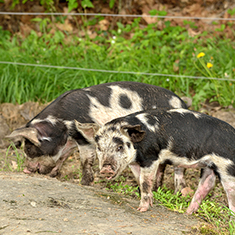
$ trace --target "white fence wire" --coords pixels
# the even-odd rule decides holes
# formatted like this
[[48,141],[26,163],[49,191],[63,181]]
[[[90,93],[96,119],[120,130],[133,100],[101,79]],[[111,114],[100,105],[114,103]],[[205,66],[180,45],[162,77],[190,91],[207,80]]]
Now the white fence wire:
[[36,12],[0,12],[0,15],[31,15],[38,16],[36,15],[49,16],[94,16],[100,16],[123,17],[142,18],[148,17],[152,18],[156,18],[181,19],[202,20],[206,20],[223,21],[221,20],[228,21],[235,21],[235,18],[229,18],[211,17],[201,17],[193,16],[195,17],[185,16],[173,16],[165,15],[167,16],[155,15],[151,15],[143,14],[145,15],[119,14],[115,14],[95,13],[68,13],[52,12],[48,13]]
[[174,77],[188,78],[197,79],[201,79],[226,81],[235,81],[235,79],[223,78],[205,77],[198,76],[180,75],[169,74],[155,73],[140,72],[128,71],[121,71],[109,70],[93,69],[76,67],[58,66],[48,65],[38,64],[34,64],[24,63],[14,62],[0,61],[0,64],[19,65],[24,66],[37,67],[41,67],[59,69],[64,69],[77,70],[95,72],[109,73],[120,74],[127,74],[140,75],[155,76]]

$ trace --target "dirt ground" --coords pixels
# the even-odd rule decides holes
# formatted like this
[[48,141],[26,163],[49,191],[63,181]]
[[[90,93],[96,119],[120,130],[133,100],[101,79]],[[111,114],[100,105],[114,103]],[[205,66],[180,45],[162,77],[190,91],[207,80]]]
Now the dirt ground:
[[[79,164],[79,154],[77,151],[71,156],[63,167],[60,176],[54,179],[36,174],[29,176],[22,173],[24,157],[22,150],[9,147],[9,142],[4,139],[4,136],[8,134],[14,129],[23,125],[43,109],[47,105],[40,105],[37,103],[29,102],[22,105],[4,104],[0,105],[0,168],[2,172],[0,175],[0,234],[49,234],[53,233],[68,234],[170,234],[199,234],[198,228],[207,222],[194,216],[188,216],[167,210],[156,202],[151,210],[145,213],[141,213],[136,211],[139,201],[138,197],[125,197],[124,195],[105,190],[107,183],[99,178],[98,169],[98,165],[94,165],[95,177],[95,182],[93,186],[87,187],[80,185]],[[223,109],[216,105],[204,105],[201,111],[221,119],[229,123],[235,127],[235,110],[232,108]],[[211,198],[228,207],[226,196],[221,185],[218,181],[211,194]],[[187,186],[194,190],[198,187],[199,171],[188,169],[186,172],[186,178]],[[164,184],[170,189],[174,189],[173,180],[173,168],[168,166],[164,178]],[[137,186],[130,171],[127,169],[124,173],[122,179],[125,183],[132,186]]]
[[48,178],[44,176],[27,176],[22,173],[11,173],[5,172],[0,174],[0,204],[1,208],[0,213],[0,234],[58,234],[93,234],[98,235],[105,234],[109,235],[116,234],[124,235],[125,234],[172,234],[176,235],[181,234],[191,234],[194,230],[191,228],[199,226],[200,222],[192,216],[188,216],[181,214],[172,212],[159,205],[155,204],[151,210],[145,213],[141,213],[136,210],[139,202],[114,193],[92,187],[83,186],[67,182],[61,182],[56,179]]

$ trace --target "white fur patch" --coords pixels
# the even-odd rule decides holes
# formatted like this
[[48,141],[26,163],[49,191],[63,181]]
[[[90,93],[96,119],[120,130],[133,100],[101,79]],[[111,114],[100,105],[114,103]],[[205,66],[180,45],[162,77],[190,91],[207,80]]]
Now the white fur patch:
[[[97,98],[87,95],[90,100],[91,104],[90,105],[90,112],[89,114],[92,118],[95,123],[102,125],[112,120],[112,119],[127,115],[134,112],[140,111],[143,109],[142,106],[142,100],[138,93],[118,86],[111,86],[113,85],[109,86],[112,90],[111,94],[109,98],[110,103],[110,107],[103,106],[98,100]],[[130,109],[126,109],[120,106],[119,101],[120,94],[121,95],[125,95],[132,101],[134,101],[131,106]]]
[[174,96],[171,96],[173,97],[169,100],[169,104],[174,108],[182,108],[180,99]]
[[58,119],[50,115],[44,120],[50,122],[54,127],[55,125],[58,120]]
[[155,118],[157,122],[158,123],[154,125],[150,125],[148,122],[148,118],[146,117],[147,115],[146,113],[143,113],[136,115],[136,118],[138,118],[150,131],[155,132],[159,129],[158,122],[158,121],[157,117],[152,117]]
[[201,114],[200,113],[196,113],[191,111],[187,109],[180,108],[178,109],[172,109],[166,112],[173,113],[171,112],[176,112],[182,114],[183,115],[187,113],[189,113],[193,114],[196,118],[200,118],[201,116]]
[[58,119],[50,115],[46,118],[44,119],[35,119],[30,123],[33,125],[43,121],[46,121],[50,123],[54,126],[58,120]]
[[70,129],[68,130],[72,129],[72,127],[73,121],[70,121],[66,120],[62,122],[66,125],[67,129]]
[[43,136],[38,139],[43,140],[51,141],[51,137],[47,137]]
[[38,123],[44,120],[41,119],[33,119],[35,120],[31,121],[30,125],[31,124],[33,125]]

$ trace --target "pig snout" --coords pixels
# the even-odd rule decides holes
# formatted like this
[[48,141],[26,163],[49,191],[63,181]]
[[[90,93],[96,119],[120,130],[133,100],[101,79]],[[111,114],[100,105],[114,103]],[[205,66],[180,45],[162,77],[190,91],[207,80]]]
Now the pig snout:
[[23,171],[24,173],[29,174],[36,172],[39,168],[39,163],[29,163],[25,169]]
[[111,165],[104,165],[100,171],[100,174],[108,179],[111,179],[115,174],[114,170],[112,169]]

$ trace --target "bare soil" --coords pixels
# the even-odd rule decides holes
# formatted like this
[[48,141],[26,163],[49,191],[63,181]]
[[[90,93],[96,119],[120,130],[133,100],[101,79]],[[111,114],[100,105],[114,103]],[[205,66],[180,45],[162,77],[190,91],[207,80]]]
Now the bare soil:
[[[41,105],[33,102],[29,102],[22,105],[4,104],[0,104],[0,167],[1,171],[0,176],[0,234],[49,234],[53,233],[70,234],[172,234],[200,234],[199,227],[207,222],[195,216],[188,216],[168,210],[156,202],[151,210],[145,213],[136,212],[140,200],[134,196],[127,197],[122,194],[115,193],[110,190],[106,190],[107,182],[100,178],[98,172],[98,164],[94,165],[95,177],[95,182],[91,187],[80,186],[79,155],[78,151],[69,157],[59,176],[55,179],[37,174],[29,175],[22,173],[24,157],[23,151],[19,147],[16,151],[13,147],[9,147],[9,142],[3,138],[5,135],[10,133],[13,129],[22,126],[44,108],[47,105]],[[235,110],[232,108],[223,109],[216,105],[205,105],[201,111],[221,119],[229,123],[235,127]],[[226,196],[221,185],[218,181],[210,196],[219,203],[228,207]],[[196,170],[187,169],[186,174],[186,178],[187,186],[194,190],[197,188],[200,172]],[[164,178],[164,184],[170,189],[174,189],[173,174],[172,166],[168,166]],[[138,186],[128,168],[124,173],[122,179],[124,183],[133,186]]]

